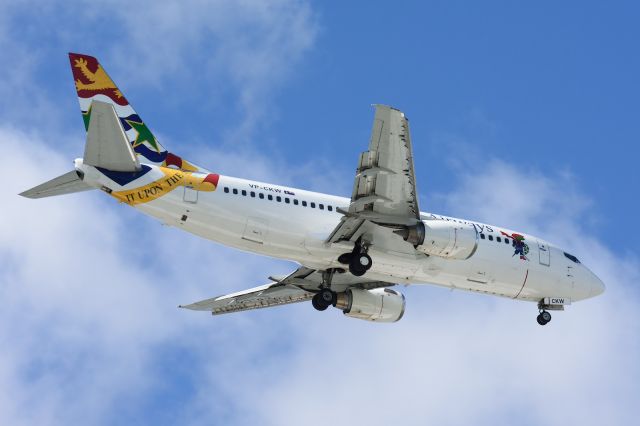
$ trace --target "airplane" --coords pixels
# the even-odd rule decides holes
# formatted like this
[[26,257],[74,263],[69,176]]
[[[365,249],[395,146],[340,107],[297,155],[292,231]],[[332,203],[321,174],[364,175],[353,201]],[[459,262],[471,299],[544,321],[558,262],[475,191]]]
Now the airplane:
[[537,303],[537,323],[544,325],[551,321],[550,311],[559,311],[574,302],[600,295],[605,289],[604,283],[574,256],[561,248],[529,234],[469,220],[420,211],[408,119],[402,111],[386,105],[375,105],[375,114],[368,149],[360,155],[350,198],[320,193],[213,173],[165,149],[136,112],[95,57],[70,52],[69,57],[86,132],[84,156],[74,160],[74,170],[19,194],[29,198],[39,198],[98,189],[168,225],[225,245],[253,253],[296,262],[299,267],[286,276],[271,276],[269,284],[180,306],[187,309],[210,312],[215,315],[307,301],[319,312],[334,306],[349,317],[376,322],[396,322],[402,318],[406,304],[404,295],[392,287],[404,284],[429,284]]

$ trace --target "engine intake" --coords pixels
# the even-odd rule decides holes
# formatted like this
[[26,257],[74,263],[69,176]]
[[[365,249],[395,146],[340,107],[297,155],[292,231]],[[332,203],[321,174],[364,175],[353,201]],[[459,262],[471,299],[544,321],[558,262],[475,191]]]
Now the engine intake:
[[433,220],[423,221],[414,226],[409,227],[395,232],[404,238],[404,240],[414,245],[417,250],[426,254],[451,259],[465,260],[471,257],[477,249],[479,237],[477,230],[473,225],[443,220]]
[[404,313],[405,305],[405,298],[400,292],[387,288],[379,288],[371,290],[350,289],[345,292],[337,294],[336,308],[341,309],[346,316],[374,322],[395,322],[401,319]]

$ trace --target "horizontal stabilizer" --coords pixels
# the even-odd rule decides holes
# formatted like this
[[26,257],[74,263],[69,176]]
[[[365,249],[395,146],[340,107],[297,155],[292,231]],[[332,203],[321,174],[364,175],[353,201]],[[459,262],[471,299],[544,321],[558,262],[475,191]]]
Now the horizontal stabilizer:
[[19,194],[20,195],[25,197],[34,199],[60,195],[78,192],[94,189],[82,181],[76,171],[71,171]]
[[83,162],[89,165],[119,172],[133,172],[141,170],[140,164],[126,135],[119,118],[111,104],[94,100],[89,110],[90,118]]

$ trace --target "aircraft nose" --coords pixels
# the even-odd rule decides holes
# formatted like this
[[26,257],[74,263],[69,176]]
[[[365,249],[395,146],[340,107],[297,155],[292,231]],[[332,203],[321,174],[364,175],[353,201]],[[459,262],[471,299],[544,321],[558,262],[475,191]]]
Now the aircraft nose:
[[605,285],[598,277],[587,268],[583,266],[575,271],[575,281],[573,282],[572,297],[576,301],[594,297],[603,293],[605,289]]
[[594,297],[599,295],[603,293],[605,290],[605,286],[603,282],[596,275],[592,273],[591,288],[591,290],[590,297]]

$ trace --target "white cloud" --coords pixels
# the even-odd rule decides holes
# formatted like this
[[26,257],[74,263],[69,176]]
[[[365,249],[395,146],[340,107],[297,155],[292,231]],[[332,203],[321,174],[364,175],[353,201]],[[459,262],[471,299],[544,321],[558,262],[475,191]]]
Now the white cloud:
[[89,2],[78,0],[52,6],[47,2],[31,1],[3,5],[0,32],[0,46],[5,63],[11,65],[0,69],[0,94],[13,100],[11,109],[3,111],[2,115],[13,119],[38,116],[51,127],[57,122],[49,87],[42,84],[52,63],[59,64],[65,51],[77,50],[96,55],[112,75],[127,75],[126,87],[151,89],[156,102],[184,103],[188,99],[190,108],[225,109],[234,111],[232,122],[225,123],[226,140],[235,144],[248,142],[260,129],[267,128],[277,114],[271,100],[278,88],[292,76],[292,69],[312,46],[319,30],[315,17],[307,1],[289,0],[220,0],[212,1],[188,0],[177,3],[142,1]]
[[[220,336],[207,336],[207,329],[212,325],[210,317],[176,309],[179,304],[266,282],[267,274],[286,272],[291,266],[219,247],[148,220],[135,219],[134,214],[97,192],[34,201],[18,197],[19,192],[69,169],[72,165],[33,136],[16,130],[0,129],[0,144],[4,155],[12,161],[3,168],[7,176],[22,177],[7,180],[0,193],[3,203],[3,215],[0,224],[0,300],[4,301],[0,315],[0,340],[3,348],[0,361],[0,424],[110,423],[110,416],[116,416],[118,401],[148,398],[154,386],[163,386],[165,377],[155,370],[162,359],[154,351],[172,350],[184,345],[199,345],[200,340],[231,338],[238,327],[252,327],[252,320],[238,316],[229,320]],[[210,354],[205,344],[201,349]],[[204,367],[196,365],[194,371]]]

